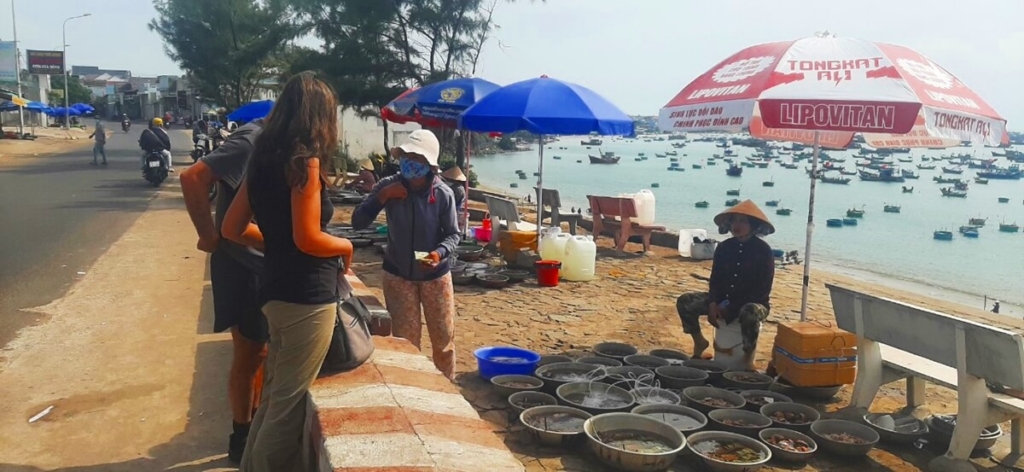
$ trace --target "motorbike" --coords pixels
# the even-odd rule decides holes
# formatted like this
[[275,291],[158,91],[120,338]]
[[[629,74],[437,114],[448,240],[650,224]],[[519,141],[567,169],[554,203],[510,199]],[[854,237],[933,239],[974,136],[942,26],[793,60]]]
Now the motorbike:
[[155,187],[159,186],[168,176],[168,170],[167,165],[159,151],[150,151],[145,154],[144,160],[143,177]]
[[196,137],[193,149],[190,153],[190,155],[195,163],[210,152],[209,145],[210,138],[206,134],[201,134]]
[[132,123],[128,120],[124,120],[121,124],[123,130],[126,134],[129,130]]

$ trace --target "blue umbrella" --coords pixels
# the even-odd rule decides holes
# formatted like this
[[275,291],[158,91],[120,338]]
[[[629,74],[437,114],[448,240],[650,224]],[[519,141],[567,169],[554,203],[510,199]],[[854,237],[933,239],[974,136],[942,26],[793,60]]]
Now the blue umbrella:
[[[28,103],[25,107],[23,107],[26,111],[39,112],[44,112],[48,108],[46,105],[39,102],[32,101]],[[16,111],[19,107],[12,102],[4,102],[0,107],[0,111]]]
[[243,122],[247,122],[262,118],[268,115],[273,107],[275,101],[269,100],[253,102],[240,107],[227,116],[230,121]]
[[[574,84],[544,76],[511,84],[489,94],[464,112],[459,118],[459,128],[473,131],[512,132],[523,130],[539,135],[539,159],[537,211],[538,218],[543,215],[543,135],[581,135],[595,133],[602,135],[634,135],[634,121],[614,105],[590,89]],[[538,233],[541,226],[538,219]]]
[[483,79],[470,77],[449,80],[427,85],[410,93],[403,94],[384,107],[399,115],[413,118],[417,111],[422,117],[445,121],[456,121],[461,113],[487,95],[499,89],[499,85]]
[[71,109],[77,110],[83,114],[87,114],[95,111],[94,107],[90,105],[83,103],[78,103],[71,105]]
[[66,108],[62,107],[52,108],[53,112],[53,116],[79,116],[83,113],[72,107]]

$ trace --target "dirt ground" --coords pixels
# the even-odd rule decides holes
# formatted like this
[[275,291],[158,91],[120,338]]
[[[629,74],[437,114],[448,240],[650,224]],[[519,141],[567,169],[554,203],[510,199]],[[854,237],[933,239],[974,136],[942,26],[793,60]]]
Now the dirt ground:
[[[675,309],[675,299],[683,292],[706,290],[706,282],[699,278],[709,276],[711,261],[695,262],[678,257],[678,252],[656,247],[652,255],[615,256],[608,238],[600,238],[596,268],[598,279],[590,282],[562,282],[555,288],[540,288],[534,279],[502,290],[491,290],[478,287],[456,287],[457,318],[456,333],[458,382],[463,393],[530,471],[604,471],[603,467],[585,450],[564,450],[537,446],[519,425],[505,399],[496,395],[490,385],[478,377],[472,351],[483,346],[514,345],[545,354],[588,355],[591,345],[605,341],[625,342],[638,347],[643,352],[660,347],[692,352],[692,341],[683,333]],[[827,323],[835,321],[825,283],[832,283],[1023,332],[1024,322],[939,300],[929,298],[814,270],[809,301],[809,319]],[[761,470],[844,471],[887,470],[898,471],[927,470],[927,462],[945,450],[902,448],[883,445],[861,460],[843,461],[823,453],[806,466],[769,467]],[[792,266],[777,270],[772,297],[772,313],[761,334],[756,365],[764,371],[779,322],[799,321],[802,267]],[[912,413],[921,418],[933,413],[956,413],[956,392],[929,384],[925,405]],[[359,249],[353,268],[369,287],[380,289],[380,256],[375,247]],[[870,411],[874,412],[896,412],[905,406],[905,386],[902,381],[883,386]],[[848,405],[852,386],[847,386],[829,402],[807,402],[828,416],[849,414],[839,410]],[[679,459],[671,471],[697,471],[703,469],[693,459]],[[987,457],[974,459],[978,470],[1006,470]],[[349,223],[352,207],[337,207],[336,222]],[[992,450],[996,458],[1008,453],[1005,439]],[[640,251],[640,245],[628,244],[626,251]],[[711,326],[705,326],[704,335],[711,340]],[[1002,427],[1008,435],[1008,424]]]
[[[91,127],[86,129],[74,128],[70,130],[63,130],[55,128],[36,128],[37,139],[31,140],[0,139],[0,165],[10,165],[27,158],[37,158],[91,146],[93,141],[87,138],[92,131]],[[108,133],[112,130],[108,124],[107,129]]]

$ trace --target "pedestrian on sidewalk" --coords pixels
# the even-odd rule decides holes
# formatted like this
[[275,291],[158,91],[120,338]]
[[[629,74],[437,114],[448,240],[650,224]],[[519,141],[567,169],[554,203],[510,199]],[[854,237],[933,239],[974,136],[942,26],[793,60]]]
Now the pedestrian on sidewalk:
[[[235,131],[222,145],[183,172],[180,179],[183,194],[190,217],[199,237],[197,248],[210,254],[210,267],[214,309],[214,332],[231,331],[233,358],[229,374],[228,399],[232,414],[232,432],[229,437],[228,458],[236,463],[241,461],[253,416],[253,411],[258,403],[261,384],[257,375],[266,358],[266,343],[269,337],[267,322],[260,308],[257,291],[264,268],[263,254],[256,248],[243,246],[220,238],[222,223],[229,207],[242,183],[255,142],[264,121],[260,119],[249,123]],[[210,188],[217,185],[216,220],[211,215]]]
[[95,140],[93,151],[93,158],[92,165],[96,165],[98,164],[97,160],[99,155],[103,156],[102,165],[107,165],[107,159],[104,148],[106,140],[106,132],[105,127],[100,119],[98,117],[95,122],[95,128],[93,133],[88,137],[96,139]]
[[[401,173],[382,179],[353,213],[352,224],[355,229],[363,229],[373,222],[381,211],[385,211],[388,224],[388,242],[383,264],[383,288],[386,304],[391,316],[394,336],[408,339],[418,350],[421,345],[423,317],[425,319],[432,346],[432,358],[435,365],[447,378],[452,379],[455,367],[454,326],[455,309],[453,285],[450,270],[450,259],[460,241],[460,233],[457,221],[455,197],[451,189],[437,174],[440,145],[435,135],[428,130],[416,130],[409,135],[409,142],[392,150],[392,155],[398,157]],[[427,256],[415,256],[418,251]]]
[[331,87],[308,71],[295,76],[286,83],[256,142],[244,182],[228,211],[221,230],[224,237],[244,245],[264,247],[266,268],[258,296],[270,330],[264,393],[254,419],[240,467],[240,472],[273,472],[306,471],[307,455],[301,446],[305,416],[307,392],[319,372],[330,344],[337,315],[339,278],[351,262],[353,248],[350,241],[330,235],[325,230],[334,213],[328,194],[327,168],[337,146],[337,100]]

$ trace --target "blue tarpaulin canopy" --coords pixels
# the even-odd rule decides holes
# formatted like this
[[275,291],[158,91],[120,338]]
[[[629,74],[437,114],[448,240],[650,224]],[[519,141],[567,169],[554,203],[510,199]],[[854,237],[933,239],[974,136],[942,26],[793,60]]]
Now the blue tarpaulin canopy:
[[[485,132],[505,132],[526,131],[542,136],[539,140],[539,159],[537,211],[538,218],[543,215],[543,135],[584,135],[592,133],[603,135],[634,135],[634,121],[617,107],[590,89],[574,84],[543,76],[508,85],[491,93],[466,110],[459,118],[459,127],[467,130]],[[542,226],[538,220],[538,233]]]
[[250,103],[240,107],[227,116],[228,120],[244,123],[264,117],[268,115],[273,107],[275,101],[269,100],[265,100]]
[[81,116],[83,113],[76,109],[71,107],[67,108],[62,107],[59,107],[51,109],[51,113],[47,113],[48,115],[53,116]]
[[96,110],[91,105],[83,103],[77,103],[70,106],[71,109],[78,110],[82,114],[88,114],[93,112]]
[[[28,104],[23,108],[27,111],[36,112],[46,112],[52,109],[40,102],[28,102]],[[19,107],[12,102],[5,102],[2,104],[0,104],[0,111],[16,111]]]

